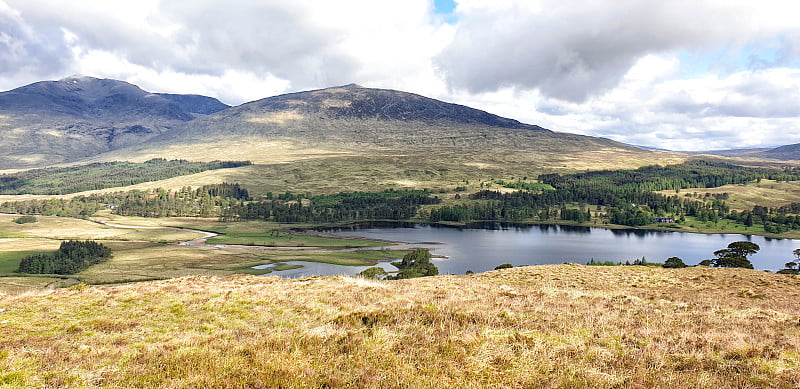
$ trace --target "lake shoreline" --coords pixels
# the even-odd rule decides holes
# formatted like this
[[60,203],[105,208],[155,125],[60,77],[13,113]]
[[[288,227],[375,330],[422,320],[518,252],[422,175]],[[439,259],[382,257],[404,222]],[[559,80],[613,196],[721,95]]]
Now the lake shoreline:
[[[679,228],[651,226],[639,227],[610,224],[592,224],[563,221],[481,221],[459,222],[432,222],[419,219],[411,219],[409,220],[368,220],[347,222],[342,224],[313,226],[298,228],[289,228],[296,231],[317,231],[321,232],[340,229],[359,229],[366,225],[372,225],[378,227],[411,227],[415,225],[425,225],[465,229],[497,229],[488,226],[514,227],[551,226],[564,226],[580,228],[596,228],[610,230],[653,232],[672,232],[703,235],[738,235],[763,237],[767,239],[800,239],[800,231],[795,231],[795,234],[772,234],[746,231],[730,230],[690,230]],[[376,241],[381,239],[372,238]]]

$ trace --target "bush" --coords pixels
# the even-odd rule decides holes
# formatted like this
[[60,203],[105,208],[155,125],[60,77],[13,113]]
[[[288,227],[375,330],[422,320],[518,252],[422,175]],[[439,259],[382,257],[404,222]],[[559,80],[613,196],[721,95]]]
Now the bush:
[[357,274],[363,278],[376,279],[384,279],[387,275],[386,271],[380,267],[370,267]]
[[27,215],[25,216],[21,216],[12,220],[16,223],[19,224],[31,223],[35,223],[39,220],[34,216]]
[[510,268],[513,268],[513,266],[512,264],[504,263],[506,264],[502,264],[495,267],[494,270],[498,270]]

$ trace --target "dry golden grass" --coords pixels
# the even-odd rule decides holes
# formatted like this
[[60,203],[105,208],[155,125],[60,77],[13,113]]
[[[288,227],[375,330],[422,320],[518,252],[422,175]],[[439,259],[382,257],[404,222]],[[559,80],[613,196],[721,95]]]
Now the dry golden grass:
[[637,267],[592,268],[576,265],[515,268],[472,276],[444,276],[402,281],[372,281],[343,277],[321,277],[299,280],[245,276],[223,277],[191,277],[110,287],[81,287],[0,297],[0,385],[7,387],[160,387],[291,388],[350,387],[383,388],[489,387],[716,388],[797,387],[800,383],[800,278],[745,270],[695,268],[672,270]]
[[[201,237],[204,234],[188,231],[116,228],[85,220],[65,217],[45,216],[37,216],[38,221],[34,223],[17,224],[12,221],[19,215],[0,215],[0,238],[21,238],[63,240],[73,239],[80,240],[107,240],[140,241],[170,242],[190,240]],[[148,226],[141,218],[128,218],[140,223],[131,225]],[[1,251],[12,251],[4,245]],[[150,220],[153,226],[157,225],[154,218]]]
[[[755,205],[771,207],[777,207],[795,202],[800,202],[800,181],[786,182],[776,182],[772,180],[763,180],[758,183],[754,182],[743,185],[727,185],[715,188],[684,189],[680,191],[679,196],[684,196],[688,193],[704,195],[708,193],[714,194],[729,193],[730,197],[726,202],[732,209],[739,210],[752,210]],[[668,195],[676,195],[675,191],[661,191],[661,193]]]

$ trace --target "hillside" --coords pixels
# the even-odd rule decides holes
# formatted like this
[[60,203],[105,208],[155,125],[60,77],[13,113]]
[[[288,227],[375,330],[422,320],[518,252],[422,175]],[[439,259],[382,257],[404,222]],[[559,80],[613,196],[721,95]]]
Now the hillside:
[[790,145],[785,145],[755,153],[754,156],[761,158],[773,159],[782,160],[790,160],[795,161],[800,160],[800,144],[792,144]]
[[196,114],[209,115],[225,109],[230,108],[230,106],[221,102],[215,98],[199,95],[172,94],[164,93],[156,93],[155,95],[162,97],[178,105],[183,111]]
[[42,166],[77,160],[118,148],[136,144],[168,130],[199,115],[218,111],[227,107],[215,99],[203,96],[171,95],[152,94],[134,85],[121,81],[88,77],[69,77],[58,81],[43,81],[0,93],[0,169]]
[[556,132],[460,105],[452,104],[401,91],[367,88],[353,85],[275,96],[234,107],[194,120],[141,144],[98,156],[96,161],[124,159],[142,161],[157,157],[197,160],[232,159],[254,161],[254,166],[220,178],[232,181],[254,183],[265,191],[331,191],[347,189],[370,190],[401,186],[432,187],[455,184],[462,181],[514,176],[534,177],[543,171],[635,167],[651,163],[681,162],[686,156],[673,153],[653,152],[606,139]]
[[747,270],[696,268],[669,270],[656,268],[561,265],[516,268],[470,276],[443,276],[401,281],[373,281],[342,277],[318,277],[293,281],[274,277],[193,277],[106,287],[77,286],[62,290],[0,296],[0,382],[11,387],[262,387],[565,387],[574,388],[597,387],[723,388],[764,387],[790,388],[800,386],[799,278]]

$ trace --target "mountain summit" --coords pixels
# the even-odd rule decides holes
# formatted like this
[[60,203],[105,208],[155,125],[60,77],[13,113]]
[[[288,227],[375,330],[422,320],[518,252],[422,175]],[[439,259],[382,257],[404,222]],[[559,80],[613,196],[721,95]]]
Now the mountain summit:
[[480,110],[456,104],[448,103],[411,93],[385,89],[364,88],[355,84],[312,91],[292,93],[263,99],[245,105],[268,111],[293,111],[302,115],[314,114],[333,119],[350,119],[396,121],[414,121],[432,123],[442,123],[446,122],[470,125],[478,125],[491,127],[547,131],[542,127],[520,123],[519,121],[502,117]]
[[81,76],[74,76],[55,81],[42,81],[0,93],[0,135],[4,141],[0,145],[0,168],[12,168],[55,164],[92,156],[99,153],[142,142],[201,115],[217,112],[228,107],[216,99],[204,96],[156,94],[145,91],[135,85],[122,81]]

